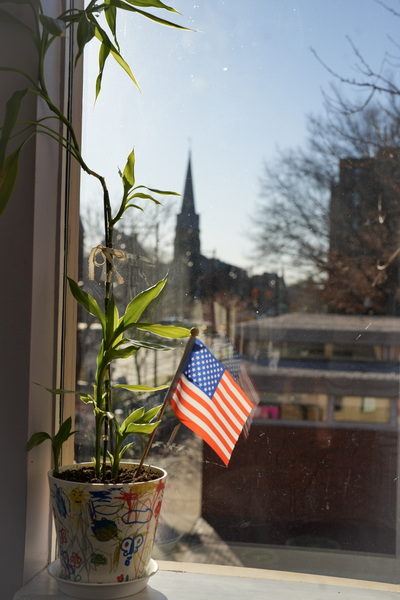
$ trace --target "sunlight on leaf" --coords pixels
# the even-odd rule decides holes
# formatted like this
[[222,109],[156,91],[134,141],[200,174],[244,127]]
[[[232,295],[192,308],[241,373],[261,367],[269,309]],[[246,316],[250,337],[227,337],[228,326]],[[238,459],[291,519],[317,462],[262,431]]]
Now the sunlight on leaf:
[[132,326],[139,329],[148,331],[158,336],[173,339],[178,339],[188,337],[190,336],[190,330],[186,328],[177,326],[145,323],[136,323]]

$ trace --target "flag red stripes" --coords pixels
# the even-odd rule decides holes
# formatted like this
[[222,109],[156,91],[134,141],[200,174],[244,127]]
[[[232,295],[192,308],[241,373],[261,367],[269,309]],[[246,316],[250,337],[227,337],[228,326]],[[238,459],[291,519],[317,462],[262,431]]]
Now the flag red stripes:
[[252,401],[247,397],[228,372],[224,369],[212,398],[197,385],[188,379],[185,374],[182,374],[172,396],[171,405],[178,418],[189,428],[201,437],[206,443],[210,445],[219,456],[226,466],[229,462],[230,458],[238,438],[254,406]]

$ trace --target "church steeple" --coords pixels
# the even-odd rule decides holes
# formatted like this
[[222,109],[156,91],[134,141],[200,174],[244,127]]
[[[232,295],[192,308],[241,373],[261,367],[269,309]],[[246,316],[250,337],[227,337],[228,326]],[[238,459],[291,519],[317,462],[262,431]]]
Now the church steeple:
[[177,216],[177,220],[174,247],[174,282],[177,298],[176,309],[179,314],[188,317],[191,311],[191,304],[199,296],[200,274],[201,270],[200,235],[199,215],[195,212],[195,206],[191,159],[191,153],[189,153],[187,172],[184,187],[184,191],[182,201],[181,211]]
[[191,153],[189,153],[188,164],[181,210],[181,212],[178,217],[177,227],[184,229],[199,230],[199,216],[195,213],[195,208],[192,173],[191,160]]

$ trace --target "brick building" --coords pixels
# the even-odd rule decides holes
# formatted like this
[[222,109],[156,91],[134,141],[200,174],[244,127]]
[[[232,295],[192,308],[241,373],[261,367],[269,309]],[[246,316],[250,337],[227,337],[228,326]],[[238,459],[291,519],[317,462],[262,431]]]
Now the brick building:
[[332,312],[343,312],[400,315],[399,288],[400,282],[399,261],[396,252],[400,245],[400,149],[385,149],[378,152],[375,157],[353,158],[345,158],[340,161],[339,181],[332,187],[329,217],[330,221],[329,236],[330,253],[328,270],[329,276],[326,296]]

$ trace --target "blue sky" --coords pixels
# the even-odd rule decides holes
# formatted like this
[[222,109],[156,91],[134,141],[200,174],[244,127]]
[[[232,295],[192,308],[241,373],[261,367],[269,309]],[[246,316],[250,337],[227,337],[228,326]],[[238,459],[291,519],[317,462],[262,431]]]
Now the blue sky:
[[[108,65],[103,80],[103,91],[97,103],[93,104],[94,81],[96,76],[96,52],[92,51],[86,59],[86,80],[88,84],[84,123],[84,150],[90,164],[106,175],[112,194],[118,191],[117,167],[122,167],[131,148],[135,147],[137,158],[137,180],[149,186],[183,192],[190,143],[192,150],[192,163],[196,208],[200,216],[202,253],[246,268],[252,267],[250,214],[254,216],[264,161],[272,161],[278,149],[302,145],[306,137],[306,114],[323,114],[322,88],[327,90],[332,78],[311,53],[311,46],[335,70],[345,76],[355,76],[355,58],[346,37],[350,37],[373,67],[379,70],[385,51],[395,51],[387,36],[396,37],[400,21],[374,0],[251,0],[173,0],[169,3],[182,13],[175,20],[196,31],[184,32],[161,27],[129,14],[120,24],[121,52],[132,67],[141,87],[140,93],[119,68]],[[86,202],[95,202],[96,187],[83,178],[83,194]],[[257,267],[258,271],[280,271],[281,265],[270,263],[265,256],[265,262]],[[180,210],[181,199],[176,199],[176,213]],[[400,6],[393,0],[392,7]]]

